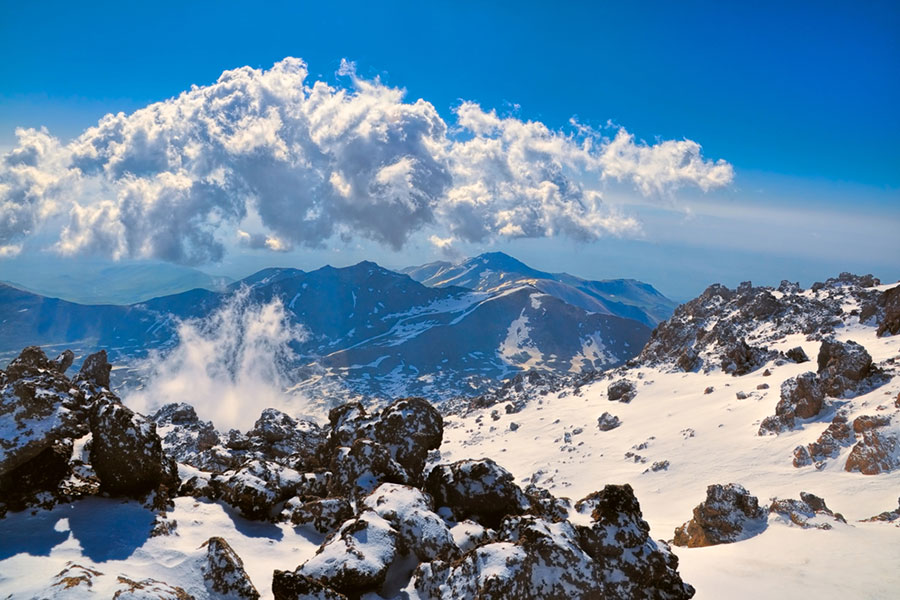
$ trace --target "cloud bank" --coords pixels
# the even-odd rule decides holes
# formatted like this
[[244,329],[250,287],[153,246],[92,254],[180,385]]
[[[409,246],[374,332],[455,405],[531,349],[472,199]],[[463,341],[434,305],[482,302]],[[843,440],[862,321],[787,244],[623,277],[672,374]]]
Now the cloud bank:
[[455,121],[447,123],[429,101],[406,102],[403,90],[357,77],[351,63],[340,66],[346,87],[309,80],[305,62],[289,57],[265,71],[244,67],[224,72],[215,84],[197,87],[129,114],[108,115],[67,145],[43,130],[19,129],[17,146],[0,159],[0,256],[15,254],[38,229],[52,229],[55,250],[63,254],[89,253],[119,258],[152,258],[193,265],[219,261],[233,245],[284,252],[297,246],[320,247],[328,240],[363,238],[400,250],[414,233],[427,229],[446,246],[457,240],[482,243],[505,237],[544,237],[564,235],[580,240],[637,232],[639,223],[602,202],[602,189],[606,181],[626,182],[644,196],[663,195],[685,185],[708,190],[729,184],[734,174],[728,162],[703,159],[699,144],[689,140],[642,143],[622,128],[611,137],[573,122],[571,132],[550,129],[542,123],[501,116],[465,101],[453,111]]

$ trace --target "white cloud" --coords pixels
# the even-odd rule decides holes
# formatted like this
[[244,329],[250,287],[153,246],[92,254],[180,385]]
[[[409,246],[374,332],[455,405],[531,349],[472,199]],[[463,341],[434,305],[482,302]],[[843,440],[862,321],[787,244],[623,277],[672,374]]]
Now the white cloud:
[[[482,242],[505,237],[540,237],[564,235],[581,240],[638,232],[638,221],[612,209],[601,200],[605,180],[625,181],[649,197],[689,184],[707,190],[728,184],[734,176],[730,164],[702,159],[699,145],[689,140],[641,144],[622,129],[611,139],[576,123],[572,133],[551,130],[542,123],[501,116],[466,101],[455,110],[456,121],[449,126],[428,101],[406,102],[403,91],[357,77],[354,64],[343,60],[338,74],[351,80],[347,87],[307,81],[307,67],[300,59],[288,58],[263,71],[246,67],[224,72],[215,84],[198,87],[130,114],[108,115],[67,145],[42,130],[19,130],[19,144],[0,159],[0,248],[16,248],[48,219],[63,220],[55,248],[64,254],[93,253],[116,257],[149,257],[193,265],[222,259],[231,244],[282,251],[298,246],[321,247],[330,239],[366,238],[398,250],[412,235],[427,228],[443,239]],[[260,225],[252,234],[239,231],[248,220]]]

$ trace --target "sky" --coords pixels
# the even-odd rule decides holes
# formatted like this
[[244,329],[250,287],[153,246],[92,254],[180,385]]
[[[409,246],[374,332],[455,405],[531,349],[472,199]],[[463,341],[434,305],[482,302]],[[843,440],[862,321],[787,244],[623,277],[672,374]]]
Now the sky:
[[40,260],[77,266],[81,258],[164,260],[238,278],[269,265],[309,268],[372,259],[391,268],[503,249],[537,268],[595,278],[632,277],[648,281],[676,299],[690,298],[712,282],[777,284],[782,278],[807,284],[847,270],[871,272],[889,282],[900,279],[900,58],[900,4],[889,2],[752,3],[741,7],[712,2],[582,3],[242,3],[3,3],[0,10],[0,131],[0,271],[0,279],[22,278]]

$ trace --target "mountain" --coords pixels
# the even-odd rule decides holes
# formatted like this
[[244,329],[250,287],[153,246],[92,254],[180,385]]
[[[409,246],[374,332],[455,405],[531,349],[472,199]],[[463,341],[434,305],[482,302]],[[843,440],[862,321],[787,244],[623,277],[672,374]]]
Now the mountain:
[[652,328],[660,322],[671,316],[676,304],[661,294],[650,285],[633,279],[622,279],[595,281],[586,280],[564,273],[553,274],[536,270],[512,257],[501,252],[491,252],[467,259],[457,264],[441,261],[405,268],[401,272],[426,285],[435,287],[458,286],[480,291],[498,291],[508,287],[527,283],[542,292],[588,312],[611,315],[637,320]]
[[137,303],[156,297],[174,294],[197,288],[212,290],[221,290],[234,281],[227,277],[210,275],[196,269],[168,263],[152,262],[133,262],[118,264],[101,261],[80,260],[75,266],[63,261],[57,264],[42,262],[39,268],[30,268],[27,260],[19,259],[11,265],[4,265],[5,280],[0,282],[25,291],[44,296],[58,298],[81,304],[108,304],[125,305]]
[[565,373],[595,371],[620,364],[637,354],[650,335],[650,328],[640,321],[583,310],[524,281],[485,291],[447,285],[432,288],[369,261],[345,268],[326,267],[310,272],[294,269],[264,269],[220,292],[198,289],[126,306],[85,306],[0,286],[0,352],[11,353],[24,344],[71,345],[81,355],[101,347],[110,349],[110,357],[121,363],[175,343],[178,319],[206,318],[225,305],[235,292],[246,287],[249,301],[260,304],[280,300],[291,323],[302,326],[308,335],[291,343],[298,357],[294,379],[298,391],[321,396],[323,383],[338,384],[362,395],[386,398],[419,393],[440,398],[479,392],[500,379],[527,369]]

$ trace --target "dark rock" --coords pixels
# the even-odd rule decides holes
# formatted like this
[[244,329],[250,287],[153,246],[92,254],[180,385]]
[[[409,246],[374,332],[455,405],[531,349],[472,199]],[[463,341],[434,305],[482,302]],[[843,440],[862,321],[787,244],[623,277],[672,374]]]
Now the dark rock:
[[600,431],[609,431],[618,427],[621,425],[621,420],[617,416],[613,415],[608,412],[604,412],[598,419],[598,427]]
[[798,446],[794,451],[794,466],[799,468],[813,463],[836,457],[842,448],[851,445],[854,440],[854,435],[846,416],[842,413],[837,413],[831,423],[819,437],[817,441],[805,446]]
[[90,455],[92,465],[101,483],[101,490],[110,494],[139,498],[163,485],[166,495],[175,493],[179,484],[175,461],[165,455],[154,423],[121,404],[115,396],[103,396],[95,402],[90,411],[90,425],[92,436]]
[[238,467],[242,457],[236,455],[220,445],[220,439],[211,422],[200,421],[193,407],[184,403],[171,403],[160,408],[151,418],[161,432],[163,448],[166,453],[178,462],[190,465],[207,472],[220,473]]
[[349,501],[343,497],[332,497],[309,501],[294,509],[291,515],[291,522],[296,526],[307,525],[312,526],[318,533],[329,534],[337,529],[344,522],[352,517],[354,513],[353,508]]
[[64,374],[74,361],[74,353],[67,348],[52,361],[54,367],[60,374]]
[[296,469],[305,470],[319,466],[320,448],[326,443],[326,433],[315,422],[304,420],[297,420],[274,408],[266,408],[246,435],[249,441],[249,449],[256,453],[259,457],[278,461],[285,465],[289,461],[279,460],[290,457],[290,466]]
[[109,389],[110,383],[110,374],[112,367],[108,360],[105,349],[86,357],[78,374],[75,381],[82,381],[94,386],[101,388]]
[[729,345],[724,348],[721,366],[723,372],[738,376],[749,373],[756,369],[767,361],[770,354],[768,350],[764,348],[750,347],[745,340],[741,339]]
[[389,449],[382,445],[369,439],[357,439],[350,448],[339,448],[332,460],[330,467],[332,478],[329,484],[329,494],[334,495],[348,495],[355,498],[372,492],[380,483],[408,483],[408,474],[393,458]]
[[206,561],[202,568],[207,587],[216,595],[234,598],[256,600],[261,596],[251,581],[245,570],[241,559],[224,539],[220,537],[212,537],[202,545],[207,548]]
[[855,390],[861,382],[874,373],[871,357],[864,347],[854,341],[842,342],[834,340],[826,340],[822,342],[817,360],[819,378],[824,392],[830,396],[839,397],[843,396],[846,392]]
[[635,384],[633,382],[626,380],[620,380],[609,385],[607,390],[608,394],[608,399],[611,401],[617,401],[625,403],[628,403],[635,398],[637,392]]
[[786,357],[795,363],[802,363],[807,362],[810,360],[804,350],[801,346],[798,346],[789,350],[785,353]]
[[383,583],[391,563],[398,557],[399,535],[389,522],[370,510],[365,510],[357,517],[347,522],[319,548],[316,554],[297,569],[296,573],[309,578],[345,595],[354,596],[366,591],[376,589]]
[[880,521],[885,522],[892,522],[900,519],[900,499],[898,499],[898,507],[892,511],[887,511],[880,513],[880,514],[864,520],[866,522],[876,522]]
[[699,367],[701,362],[697,352],[692,348],[686,348],[677,356],[676,363],[677,367],[686,372],[690,372],[693,371]]
[[860,435],[859,440],[852,449],[845,464],[845,470],[849,472],[857,472],[867,475],[873,475],[892,471],[900,467],[900,437],[896,429],[889,426],[889,420],[875,417],[859,417],[854,422],[854,430],[859,430]]
[[236,508],[247,518],[259,520],[273,518],[278,504],[295,495],[301,476],[294,470],[270,461],[252,459],[236,470],[227,472],[220,476],[216,476],[213,480],[219,488],[221,497],[224,501]]
[[505,516],[522,514],[531,508],[527,497],[515,483],[512,475],[492,460],[486,458],[477,460],[464,460],[449,464],[438,465],[432,469],[427,479],[425,488],[433,497],[437,506],[449,506],[456,518],[461,519],[469,517],[490,528],[496,528]]
[[881,337],[887,334],[894,335],[900,334],[900,285],[885,291],[878,297],[878,303],[882,310],[882,316],[878,319],[877,335]]
[[531,502],[534,512],[545,519],[554,522],[560,522],[568,519],[571,506],[569,498],[558,498],[554,496],[547,490],[532,483],[525,488],[524,492]]
[[758,505],[758,499],[741,486],[733,483],[724,486],[717,484],[708,486],[706,499],[693,510],[693,518],[675,530],[674,544],[678,546],[701,547],[734,542],[754,536],[766,528],[766,510]]
[[[49,508],[55,501],[60,482],[72,473],[70,463],[73,447],[72,440],[62,439],[55,441],[33,458],[0,476],[0,514],[6,510],[20,511],[30,506],[41,505]],[[50,497],[41,501],[39,495],[48,493]]]
[[408,474],[408,480],[412,483],[420,485],[428,451],[440,447],[443,435],[443,420],[440,413],[424,398],[406,398],[395,401],[382,411],[374,428],[375,440],[389,449],[392,457]]
[[760,426],[759,435],[765,435],[769,433],[777,434],[794,427],[796,419],[809,419],[819,415],[824,405],[824,393],[815,374],[811,372],[807,372],[783,381],[781,388],[781,398],[775,408],[775,416],[764,419]]
[[288,571],[274,570],[272,588],[274,600],[348,600],[346,596],[335,591],[323,584],[301,575],[294,571]]
[[768,387],[770,387],[768,383],[760,383],[762,384],[758,384],[756,387],[757,390],[765,390],[770,388]]
[[714,387],[712,386],[707,386],[704,391],[704,395],[708,395],[713,393],[714,391]]

